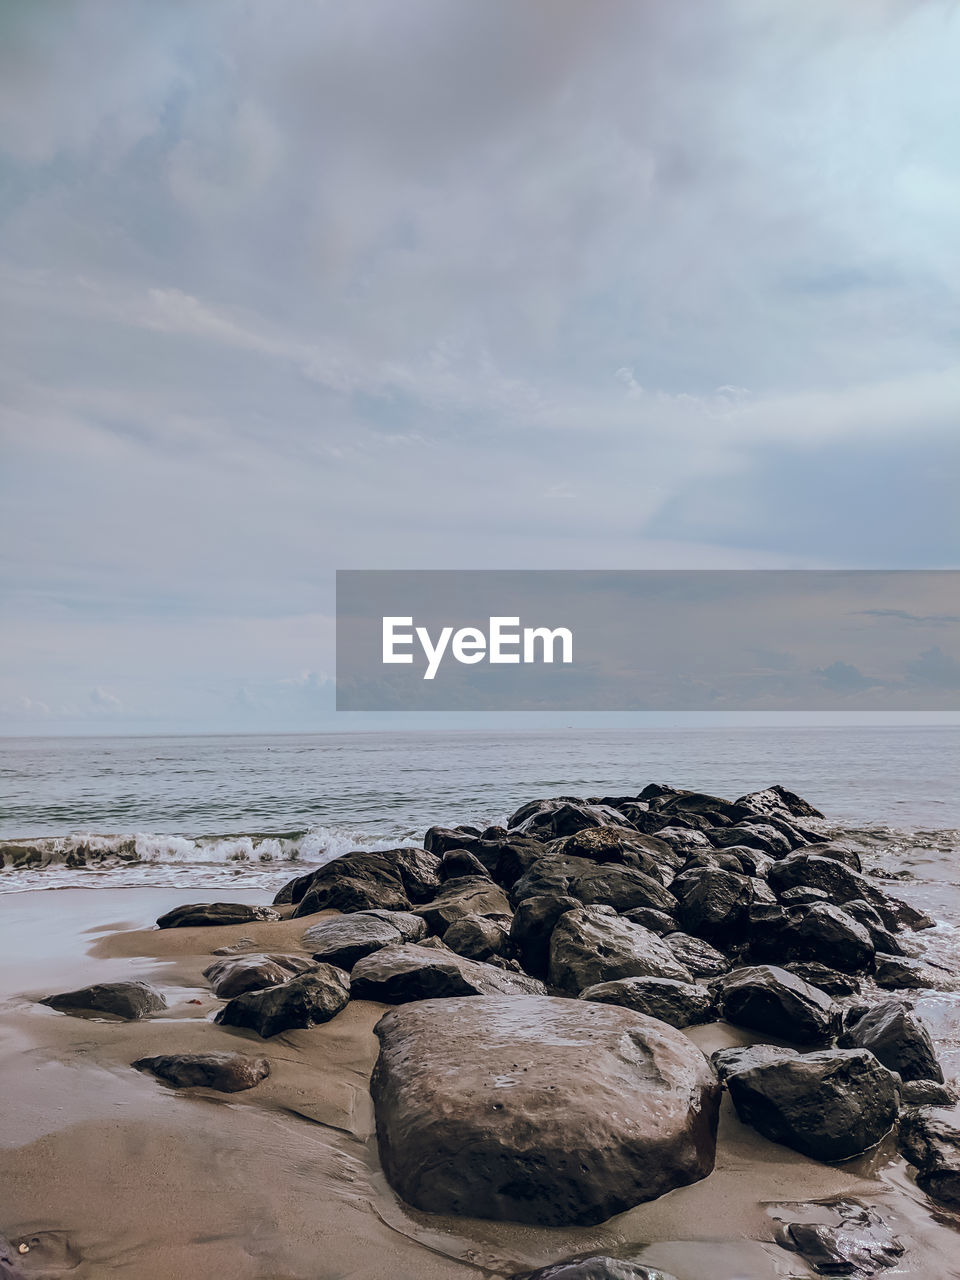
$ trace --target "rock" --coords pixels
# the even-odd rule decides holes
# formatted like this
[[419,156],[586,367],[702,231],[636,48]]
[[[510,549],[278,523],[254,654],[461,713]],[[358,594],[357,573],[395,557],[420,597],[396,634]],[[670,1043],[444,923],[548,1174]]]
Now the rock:
[[896,936],[885,928],[878,912],[862,899],[852,899],[843,905],[844,912],[859,923],[867,930],[876,951],[889,955],[903,955],[904,950]]
[[548,855],[549,849],[548,844],[526,837],[514,836],[507,840],[503,840],[484,848],[489,850],[489,856],[495,859],[492,865],[492,874],[497,883],[506,888],[511,888],[530,866],[540,858]]
[[604,826],[588,828],[549,843],[550,855],[584,858],[599,863],[611,863],[627,865],[658,878],[663,867],[676,868],[682,864],[679,856],[667,843],[653,836],[644,835],[629,827]]
[[825,903],[815,903],[792,916],[783,938],[788,953],[801,960],[814,961],[842,972],[853,973],[871,967],[874,955],[874,947],[868,931],[838,907]]
[[655,934],[616,915],[608,906],[584,906],[568,912],[559,919],[553,931],[550,944],[549,978],[552,984],[571,995],[576,995],[586,988],[600,983],[628,977],[662,977],[690,983],[692,975],[677,959],[669,947]]
[[797,1044],[812,1044],[823,1043],[831,1038],[837,1022],[835,1006],[827,995],[784,969],[769,964],[735,969],[719,981],[719,1001],[724,1018],[736,1025],[763,1031]]
[[807,1205],[782,1206],[784,1210],[802,1210],[806,1216],[804,1221],[782,1221],[777,1232],[778,1243],[783,1247],[799,1254],[818,1274],[873,1277],[878,1271],[895,1265],[904,1253],[904,1247],[872,1209],[849,1199],[839,1199]]
[[264,1058],[253,1058],[233,1053],[202,1053],[165,1055],[138,1059],[132,1065],[136,1070],[149,1072],[171,1085],[181,1088],[204,1087],[227,1093],[243,1091],[254,1087],[271,1073],[269,1062]]
[[694,854],[702,852],[709,853],[714,847],[709,838],[700,830],[684,827],[666,826],[659,829],[656,834],[658,839],[672,848],[677,855],[684,858]]
[[716,1017],[713,1000],[708,990],[703,986],[661,978],[627,978],[598,984],[587,988],[580,993],[580,999],[621,1006],[680,1028],[707,1022]]
[[461,826],[454,828],[446,828],[439,826],[434,826],[426,831],[424,838],[424,849],[440,859],[447,851],[463,849],[469,850],[474,842],[480,838],[482,834],[478,828],[471,826]]
[[775,863],[769,870],[769,883],[779,897],[787,889],[802,885],[821,888],[835,905],[843,905],[851,900],[863,899],[877,911],[886,929],[893,930],[903,927],[917,928],[926,927],[922,922],[930,919],[921,912],[887,896],[862,875],[836,859],[816,853],[795,852]]
[[249,952],[256,947],[255,940],[248,938],[241,938],[234,943],[225,945],[212,950],[211,954],[215,956],[232,956],[243,953]]
[[665,935],[663,939],[681,965],[685,966],[696,977],[717,977],[731,968],[731,961],[721,952],[702,939],[677,931]]
[[346,970],[352,970],[357,961],[386,945],[419,940],[427,933],[427,924],[421,917],[410,912],[356,912],[337,918],[321,921],[309,927],[303,934],[302,945],[312,952],[315,961],[322,961]]
[[809,905],[819,902],[825,903],[829,901],[829,895],[822,890],[811,886],[804,886],[800,885],[786,890],[780,895],[780,900],[785,908],[790,908],[803,905]]
[[793,817],[808,818],[824,818],[824,814],[795,793],[776,784],[768,788],[742,796],[735,803],[739,806],[744,806],[762,814],[767,814],[789,818]]
[[814,850],[809,850],[822,857],[828,857],[841,862],[857,873],[861,873],[863,869],[860,856],[856,849],[849,845],[835,841],[819,842]]
[[585,1257],[557,1263],[513,1279],[515,1280],[676,1280],[673,1276],[661,1270],[626,1260],[614,1258],[607,1255],[590,1255]]
[[526,970],[538,978],[546,978],[548,972],[550,939],[556,923],[563,914],[582,905],[577,900],[568,896],[548,894],[527,898],[518,904],[510,928],[510,939],[514,950]]
[[240,903],[203,903],[179,906],[157,919],[157,927],[162,929],[184,927],[206,927],[243,924],[259,921],[277,921],[281,919],[280,913],[267,906],[252,906]]
[[478,857],[464,849],[455,849],[447,852],[442,857],[438,873],[441,883],[449,880],[466,876],[481,877],[489,877],[490,871]]
[[510,945],[509,918],[499,918],[474,915],[468,915],[459,919],[444,932],[443,940],[449,948],[460,955],[470,959],[483,961],[508,954]]
[[80,989],[47,997],[39,1002],[61,1012],[72,1014],[90,1013],[113,1017],[124,1020],[137,1020],[149,1014],[164,1011],[168,1006],[163,994],[147,983],[140,981],[122,981],[94,985]]
[[875,957],[875,981],[879,987],[889,989],[922,989],[936,986],[937,976],[919,960],[896,955],[889,955],[877,953]]
[[647,800],[654,807],[673,818],[681,816],[687,819],[698,818],[707,827],[728,826],[745,819],[756,818],[756,811],[744,805],[740,805],[709,794],[673,789],[663,790],[659,796],[650,796],[646,787],[637,798]]
[[904,1081],[901,1088],[901,1104],[903,1108],[924,1107],[950,1107],[958,1101],[956,1091],[941,1083],[931,1080]]
[[527,898],[547,894],[572,897],[587,905],[608,905],[620,913],[638,907],[648,907],[671,914],[677,906],[675,897],[660,881],[634,868],[612,864],[596,864],[587,859],[556,855],[549,855],[532,864],[513,886],[511,897],[516,905]]
[[311,958],[297,955],[252,953],[219,960],[208,966],[203,972],[204,976],[210,983],[214,993],[219,998],[228,999],[246,992],[284,983],[293,977],[314,967],[315,962]]
[[929,1033],[906,1005],[899,1001],[891,1000],[875,1006],[845,1029],[837,1044],[844,1048],[863,1048],[871,1051],[885,1067],[900,1074],[904,1081],[926,1079],[943,1083],[943,1074]]
[[264,1039],[288,1030],[312,1027],[329,1021],[348,1003],[351,987],[350,977],[341,969],[329,964],[319,964],[314,969],[281,985],[245,993],[229,1001],[218,1013],[216,1022],[226,1025],[250,1028]]
[[860,983],[857,978],[830,968],[818,962],[789,962],[782,967],[803,981],[825,992],[832,997],[840,998],[859,993]]
[[416,913],[422,916],[431,931],[443,936],[450,925],[466,916],[489,916],[511,918],[512,909],[505,891],[487,876],[468,876],[450,880],[444,883],[432,901],[416,909]]
[[766,1044],[756,1044],[748,1046],[737,1046],[715,1051],[710,1059],[720,1081],[725,1082],[728,1077],[740,1071],[789,1059],[794,1059],[800,1056],[797,1050],[791,1048]]
[[752,847],[762,851],[772,858],[779,858],[792,852],[792,843],[775,826],[755,822],[739,823],[731,827],[712,829],[706,833],[717,848],[740,846]]
[[352,973],[352,993],[355,998],[398,1004],[414,1001],[465,996],[509,994],[545,994],[545,986],[535,979],[463,957],[448,949],[436,950],[412,944],[388,946],[358,962]]
[[648,907],[638,907],[622,913],[625,919],[640,925],[661,936],[676,931],[676,921],[670,914]]
[[676,914],[683,930],[701,937],[713,943],[729,942],[740,936],[747,911],[754,898],[753,884],[748,877],[720,869],[706,868],[696,873],[695,878],[678,891],[679,903]]
[[902,1116],[899,1131],[900,1148],[906,1159],[918,1169],[917,1184],[932,1198],[952,1209],[960,1209],[960,1108],[949,1109],[925,1107],[907,1112]]
[[586,828],[606,826],[622,826],[626,824],[623,814],[607,806],[593,805],[559,799],[535,802],[538,807],[518,822],[514,821],[527,807],[514,814],[509,823],[510,829],[537,839],[548,841],[571,835]]
[[328,908],[346,912],[367,911],[373,909],[408,910],[412,904],[429,900],[439,887],[439,858],[423,849],[402,847],[392,850],[354,851],[337,858],[312,873],[302,890],[295,914],[299,918]]
[[719,1089],[700,1051],[679,1031],[625,1009],[583,1001],[520,996],[419,1003],[387,1014],[375,1028],[382,1045],[371,1083],[381,1161],[388,1180],[405,1202],[427,1212],[531,1223],[541,1227],[596,1224],[624,1210],[707,1176],[714,1164]]
[[870,1052],[862,1049],[829,1049],[738,1071],[728,1076],[726,1083],[739,1118],[772,1141],[782,1143],[812,1158],[827,1161],[847,1160],[873,1147],[887,1134],[896,1118],[898,1105],[898,1081]]

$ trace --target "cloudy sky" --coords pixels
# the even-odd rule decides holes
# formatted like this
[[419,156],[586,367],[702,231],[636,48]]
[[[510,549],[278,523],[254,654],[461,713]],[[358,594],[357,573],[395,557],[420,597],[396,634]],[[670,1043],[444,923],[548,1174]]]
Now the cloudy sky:
[[334,568],[946,567],[959,563],[960,13],[952,0],[375,0],[166,0],[12,0],[0,7],[0,227],[3,605],[6,652],[0,686],[3,731],[308,728],[329,722]]

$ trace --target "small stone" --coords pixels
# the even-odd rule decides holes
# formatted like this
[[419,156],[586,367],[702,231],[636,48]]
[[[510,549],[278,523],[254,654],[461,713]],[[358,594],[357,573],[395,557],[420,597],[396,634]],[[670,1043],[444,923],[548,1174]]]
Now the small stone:
[[132,1065],[136,1070],[149,1072],[171,1085],[179,1088],[204,1087],[227,1093],[243,1091],[254,1087],[271,1073],[269,1062],[263,1058],[254,1058],[232,1053],[163,1055],[138,1059]]
[[167,1008],[167,1001],[161,992],[143,981],[124,981],[120,982],[97,984],[73,991],[47,997],[39,1002],[61,1012],[72,1014],[97,1014],[125,1020],[137,1020],[151,1013],[160,1012]]

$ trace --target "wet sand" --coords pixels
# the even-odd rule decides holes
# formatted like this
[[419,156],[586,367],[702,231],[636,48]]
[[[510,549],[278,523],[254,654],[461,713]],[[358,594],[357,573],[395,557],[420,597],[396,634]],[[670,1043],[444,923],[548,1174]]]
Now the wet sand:
[[[144,926],[181,901],[264,900],[257,892],[152,889],[48,890],[0,897],[0,1108],[0,1233],[39,1239],[24,1260],[31,1275],[150,1280],[431,1280],[508,1275],[586,1251],[622,1252],[688,1280],[778,1280],[812,1275],[802,1260],[775,1245],[771,1204],[850,1194],[875,1207],[907,1247],[902,1263],[887,1276],[959,1277],[957,1224],[919,1193],[890,1144],[842,1166],[826,1166],[762,1139],[740,1124],[724,1099],[716,1171],[708,1178],[590,1229],[555,1230],[436,1217],[405,1208],[390,1191],[379,1168],[367,1084],[378,1046],[372,1029],[386,1006],[355,1000],[329,1024],[261,1041],[254,1033],[216,1026],[211,1019],[218,1006],[201,974],[214,949],[250,938],[256,950],[301,952],[300,937],[313,918],[227,927],[160,931]],[[172,1090],[129,1064],[150,1053],[239,1050],[270,1059],[271,1077],[242,1094]],[[161,987],[171,1007],[164,1014],[133,1023],[64,1016],[36,1003],[37,998],[87,983],[136,976]],[[723,1023],[688,1032],[705,1051],[752,1038]]]

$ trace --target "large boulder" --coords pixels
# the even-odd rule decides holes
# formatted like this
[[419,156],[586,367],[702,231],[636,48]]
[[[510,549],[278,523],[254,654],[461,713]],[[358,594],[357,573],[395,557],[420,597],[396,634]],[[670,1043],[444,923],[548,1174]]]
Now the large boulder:
[[293,977],[314,967],[315,962],[311,958],[297,955],[251,953],[219,959],[204,969],[203,975],[210,983],[214,993],[218,998],[229,999],[245,992],[281,984]]
[[227,1093],[244,1091],[254,1087],[271,1073],[268,1059],[232,1053],[200,1053],[163,1055],[138,1059],[131,1065],[137,1070],[151,1073],[166,1083],[179,1088],[204,1087]]
[[770,964],[735,969],[723,977],[718,984],[720,1006],[724,1018],[733,1024],[761,1031],[797,1044],[816,1044],[826,1042],[831,1038],[837,1023],[837,1010],[829,996],[782,968]]
[[577,995],[586,988],[600,983],[628,977],[663,977],[685,982],[693,981],[690,971],[678,961],[668,946],[654,933],[617,915],[611,908],[604,906],[585,906],[567,912],[556,923],[550,941],[549,977],[552,984],[570,995]]
[[604,826],[588,828],[549,843],[549,854],[583,858],[600,863],[617,863],[633,867],[658,877],[663,867],[676,868],[682,864],[681,858],[670,845],[654,836],[643,835],[631,827]]
[[773,825],[765,824],[755,820],[751,822],[740,822],[731,827],[713,828],[705,832],[716,848],[745,847],[760,850],[775,859],[789,854],[793,847],[791,841]]
[[509,825],[511,830],[540,840],[549,841],[574,834],[586,828],[608,826],[622,827],[628,824],[620,811],[604,805],[589,805],[560,798],[555,800],[535,802],[538,806],[518,823],[514,821],[522,810],[512,816]]
[[350,978],[345,971],[329,964],[320,964],[308,972],[281,985],[245,993],[229,1001],[217,1014],[216,1021],[225,1025],[250,1028],[264,1039],[288,1030],[312,1027],[329,1021],[345,1006],[350,997]]
[[437,949],[411,944],[387,946],[357,962],[351,974],[352,994],[356,998],[397,1004],[427,999],[504,994],[544,994],[546,988],[536,979],[488,964],[468,959],[444,947]]
[[60,1012],[71,1014],[92,1014],[126,1020],[137,1020],[151,1013],[161,1012],[168,1007],[165,997],[157,989],[141,980],[104,983],[50,996],[38,1002]]
[[890,1000],[875,1006],[845,1029],[838,1042],[841,1047],[866,1049],[872,1052],[884,1066],[900,1074],[903,1080],[931,1080],[942,1083],[944,1078],[929,1032],[907,1006],[896,1000]]
[[405,1201],[423,1211],[552,1226],[589,1225],[707,1176],[714,1164],[719,1088],[700,1051],[678,1030],[624,1009],[584,1001],[518,996],[423,1002],[388,1013],[375,1028],[382,1046],[371,1084],[381,1161],[389,1182]]
[[440,858],[425,850],[412,847],[402,847],[391,850],[355,851],[334,859],[306,877],[299,877],[290,885],[291,900],[297,904],[295,915],[300,917],[328,909],[335,909],[345,912],[365,911],[373,909],[408,910],[412,904],[428,900],[438,890]]
[[469,959],[487,961],[495,957],[506,956],[510,954],[510,921],[501,917],[466,915],[455,921],[443,934],[443,941],[451,950]]
[[418,940],[425,936],[428,927],[422,917],[411,912],[355,912],[336,918],[320,921],[306,929],[302,938],[302,945],[311,951],[315,960],[328,963],[350,971],[357,961],[387,945]]
[[511,895],[515,905],[532,896],[551,895],[572,897],[587,905],[604,904],[622,913],[637,907],[650,907],[672,915],[677,905],[675,897],[659,880],[637,869],[617,864],[597,864],[587,859],[561,855],[548,855],[532,864],[514,885]]
[[735,802],[739,806],[745,806],[760,814],[787,818],[823,818],[824,814],[795,793],[777,784],[768,788],[742,796]]
[[466,916],[488,916],[508,918],[512,915],[511,905],[504,890],[487,876],[466,876],[452,879],[443,884],[436,896],[429,902],[417,908],[415,913],[422,916],[431,931],[442,937],[450,925]]
[[540,978],[546,978],[548,973],[550,940],[556,923],[567,911],[575,909],[581,905],[578,900],[565,895],[545,894],[526,898],[518,904],[510,928],[510,939],[514,951],[527,971]]
[[207,927],[242,924],[264,921],[277,921],[281,919],[280,913],[267,906],[217,902],[213,903],[187,904],[173,909],[157,919],[157,927],[161,929],[185,927]]
[[679,900],[677,916],[683,930],[713,943],[730,943],[741,936],[744,922],[755,895],[754,885],[751,877],[714,867],[703,867],[689,873],[681,888],[674,884]]
[[906,1159],[918,1168],[917,1183],[932,1198],[954,1210],[960,1209],[960,1108],[940,1108],[925,1107],[904,1113],[899,1128],[899,1147]]
[[853,900],[862,899],[875,909],[887,930],[894,931],[905,927],[915,929],[928,927],[934,922],[921,911],[887,895],[866,877],[835,858],[812,852],[795,852],[775,863],[768,872],[769,883],[779,897],[785,890],[802,885],[822,889],[834,905],[842,905]]
[[490,877],[490,871],[480,859],[466,849],[459,848],[450,850],[443,855],[438,871],[440,883],[466,876],[479,877]]
[[463,825],[453,828],[448,828],[437,825],[428,829],[424,837],[424,848],[433,855],[441,858],[449,851],[457,849],[471,849],[472,845],[480,838],[481,833],[478,828],[468,825]]
[[696,977],[714,978],[726,972],[731,968],[731,961],[720,951],[704,940],[676,930],[663,936],[663,940],[673,953],[676,959]]
[[580,999],[620,1006],[680,1028],[707,1022],[717,1017],[711,993],[704,986],[663,978],[640,978],[623,979],[597,984],[580,992]]
[[758,959],[813,961],[845,973],[855,973],[871,967],[875,951],[873,942],[867,929],[841,908],[826,902],[816,902],[792,910],[775,922],[772,918],[756,928],[750,941],[750,955]]
[[760,1043],[748,1046],[734,1046],[716,1051],[711,1055],[710,1061],[720,1081],[724,1082],[732,1075],[752,1068],[799,1057],[799,1052],[793,1048]]
[[760,1065],[728,1075],[726,1083],[739,1118],[772,1141],[782,1143],[810,1157],[826,1161],[843,1161],[872,1148],[890,1131],[898,1112],[898,1080],[867,1050],[829,1049]]

